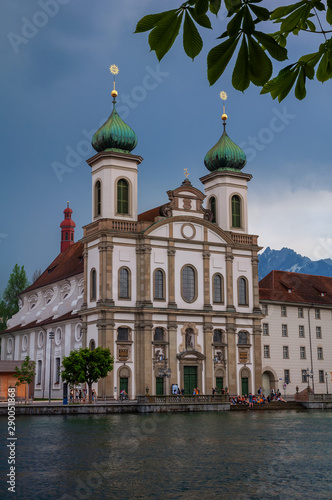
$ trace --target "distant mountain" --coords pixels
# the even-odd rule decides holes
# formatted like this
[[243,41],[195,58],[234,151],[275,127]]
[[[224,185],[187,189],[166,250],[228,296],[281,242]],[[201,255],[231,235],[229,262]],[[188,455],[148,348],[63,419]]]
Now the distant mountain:
[[332,259],[324,259],[317,261],[313,261],[307,257],[304,257],[293,250],[285,247],[280,250],[274,250],[267,246],[263,253],[259,254],[259,264],[258,268],[259,272],[259,280],[266,276],[271,270],[277,270],[325,276],[332,277]]

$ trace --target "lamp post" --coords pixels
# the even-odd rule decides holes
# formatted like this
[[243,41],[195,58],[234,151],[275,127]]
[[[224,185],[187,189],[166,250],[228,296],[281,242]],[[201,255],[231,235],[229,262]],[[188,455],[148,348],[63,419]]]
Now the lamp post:
[[328,377],[327,379],[328,375],[326,371],[325,370],[325,375],[326,387],[326,391],[327,395],[329,394],[328,389]]
[[165,363],[164,367],[159,367],[158,372],[158,376],[165,379],[168,378],[168,379],[170,378],[172,373],[170,368],[167,368],[167,362],[165,359],[164,363]]
[[49,381],[49,405],[51,402],[51,381],[52,369],[51,371],[52,365],[52,341],[54,338],[54,332],[49,332],[50,346],[50,364]]

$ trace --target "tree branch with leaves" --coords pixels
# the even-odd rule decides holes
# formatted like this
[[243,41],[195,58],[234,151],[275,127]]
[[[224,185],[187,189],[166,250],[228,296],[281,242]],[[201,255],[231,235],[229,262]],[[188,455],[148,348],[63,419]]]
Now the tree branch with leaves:
[[[332,37],[328,34],[332,33],[332,0],[304,0],[279,7],[271,11],[260,4],[265,0],[224,0],[228,20],[225,31],[217,38],[224,40],[210,50],[207,57],[207,76],[211,85],[218,81],[233,59],[232,85],[236,90],[244,91],[252,84],[262,88],[261,94],[270,93],[273,99],[278,98],[279,102],[283,100],[295,86],[295,98],[302,100],[306,95],[306,87],[307,79],[312,80],[316,77],[317,81],[324,82],[332,78]],[[183,47],[186,54],[193,59],[200,53],[203,47],[203,40],[199,32],[201,28],[212,29],[210,17],[219,13],[222,6],[222,0],[188,0],[176,9],[145,16],[137,24],[135,34],[150,31],[148,39],[151,50],[155,52],[159,61],[169,52],[180,32],[181,26],[183,30]],[[272,78],[274,60],[281,63],[289,58],[287,44],[290,35],[301,36],[304,32],[321,36],[322,40],[316,39],[317,51],[310,54],[305,54],[296,61],[282,68],[276,77]],[[278,27],[277,31],[269,32],[275,23]]]

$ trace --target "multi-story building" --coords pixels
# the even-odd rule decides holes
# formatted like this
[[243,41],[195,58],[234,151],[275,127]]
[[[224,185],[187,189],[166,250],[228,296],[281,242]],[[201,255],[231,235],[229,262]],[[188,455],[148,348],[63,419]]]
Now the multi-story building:
[[273,271],[260,281],[260,300],[262,311],[265,315],[262,321],[262,366],[263,388],[267,394],[271,388],[283,390],[289,394],[295,394],[297,387],[300,392],[308,386],[316,393],[327,393],[332,367],[332,278],[281,271]]
[[[2,359],[23,359],[27,353],[37,361],[35,394],[48,395],[48,371],[52,374],[53,385],[60,383],[59,370],[63,356],[81,345],[93,348],[97,346],[109,347],[114,357],[114,368],[107,378],[98,382],[98,395],[107,398],[117,397],[123,387],[131,397],[145,393],[146,387],[154,394],[170,393],[172,387],[180,387],[190,394],[196,386],[202,393],[210,393],[213,387],[228,388],[231,393],[249,393],[261,385],[261,312],[259,303],[257,237],[248,233],[247,184],[253,176],[242,171],[247,159],[242,151],[226,134],[227,115],[223,115],[224,132],[215,146],[205,156],[206,173],[200,178],[205,192],[193,186],[187,177],[179,187],[170,186],[163,204],[139,215],[137,208],[138,191],[137,186],[138,168],[143,158],[131,153],[137,143],[136,135],[117,114],[115,98],[118,92],[112,91],[114,110],[108,120],[94,135],[92,144],[97,153],[88,160],[92,173],[92,221],[85,227],[83,241],[73,244],[73,226],[63,222],[62,231],[68,245],[37,281],[21,295],[19,312],[8,324],[9,329],[3,333]],[[51,331],[56,334],[51,357],[49,335]]]

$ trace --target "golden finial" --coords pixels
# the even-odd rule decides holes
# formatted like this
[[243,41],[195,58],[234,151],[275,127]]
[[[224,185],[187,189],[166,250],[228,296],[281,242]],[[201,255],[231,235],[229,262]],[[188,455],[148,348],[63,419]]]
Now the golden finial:
[[225,112],[225,102],[227,99],[227,95],[225,91],[221,91],[220,93],[220,97],[223,102],[223,112],[222,117],[221,117],[225,124],[226,121],[228,117],[226,113]]
[[187,179],[189,175],[187,168],[184,168],[184,174],[186,178]]
[[115,98],[118,94],[118,93],[115,89],[115,74],[116,76],[119,72],[119,68],[115,65],[111,65],[109,69],[110,69],[110,72],[114,75],[113,84],[113,89],[111,93],[112,96],[115,100]]

